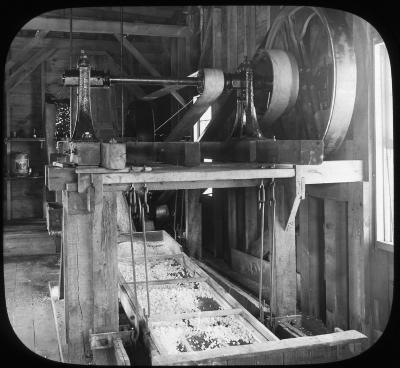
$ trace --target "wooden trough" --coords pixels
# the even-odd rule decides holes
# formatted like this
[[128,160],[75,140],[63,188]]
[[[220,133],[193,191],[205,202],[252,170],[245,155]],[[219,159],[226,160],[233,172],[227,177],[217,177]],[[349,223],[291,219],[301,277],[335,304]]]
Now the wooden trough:
[[[145,339],[145,343],[152,365],[223,364],[294,364],[336,361],[356,355],[362,350],[362,343],[366,340],[366,336],[353,330],[315,336],[310,336],[281,340],[256,318],[190,258],[182,252],[181,247],[164,231],[147,232],[148,280],[150,307],[150,315],[148,315],[147,298],[144,275],[143,241],[141,233],[134,233],[134,250],[136,274],[136,285],[133,284],[129,236],[120,235],[118,251],[119,271],[119,298],[128,318],[137,322]],[[137,292],[137,301],[134,292],[136,286]]]

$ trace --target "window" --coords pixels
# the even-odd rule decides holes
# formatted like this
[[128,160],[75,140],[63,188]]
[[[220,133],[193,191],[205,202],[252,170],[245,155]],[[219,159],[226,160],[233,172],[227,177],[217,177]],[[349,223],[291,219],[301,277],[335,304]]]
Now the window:
[[393,139],[393,112],[392,89],[391,72],[389,58],[384,42],[378,42],[374,44],[374,82],[375,104],[374,108],[375,112],[375,195],[376,233],[376,242],[387,246],[389,244],[393,245],[394,224],[393,217],[393,212],[394,202],[393,198],[394,188]]
[[[201,117],[199,121],[194,125],[193,130],[193,139],[194,141],[198,141],[207,126],[211,120],[212,115],[211,110],[211,105]],[[193,99],[193,103],[195,103],[198,97],[199,96],[195,96]]]

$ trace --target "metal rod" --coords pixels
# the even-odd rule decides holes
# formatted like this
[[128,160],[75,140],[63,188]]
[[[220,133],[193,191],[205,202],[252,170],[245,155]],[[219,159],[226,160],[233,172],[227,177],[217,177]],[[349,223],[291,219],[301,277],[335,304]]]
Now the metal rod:
[[191,99],[181,108],[171,116],[168,119],[155,129],[155,133],[156,132],[159,130],[168,122],[178,114],[191,103],[194,101]]
[[[134,285],[134,289],[135,299],[136,305],[138,305],[137,296],[136,279],[135,264],[134,254],[133,243],[133,237],[132,216],[132,205],[133,201],[132,200],[132,196],[135,195],[134,192],[134,187],[133,189],[133,193],[132,190],[128,192],[126,197],[125,198],[127,202],[128,206],[129,218],[130,236],[131,246],[131,250],[132,268],[132,272]],[[130,201],[128,202],[127,198],[128,194],[130,197]]]
[[145,217],[146,207],[145,202],[143,202],[142,206],[142,227],[144,246],[144,253],[145,273],[145,277],[146,287],[147,297],[148,311],[147,316],[150,316],[150,302],[149,291],[148,278],[147,257],[147,243],[146,236]]
[[275,285],[275,269],[276,263],[275,259],[276,255],[275,248],[275,220],[276,216],[275,209],[276,211],[275,204],[275,182],[273,177],[271,180],[271,191],[270,189],[271,197],[270,202],[272,209],[272,227],[271,231],[272,235],[271,254],[271,266],[270,270],[271,276],[270,309],[270,323],[271,327],[274,327],[274,324],[272,315],[272,311],[276,309],[275,304],[276,300],[275,295],[276,290]]
[[[121,77],[123,74],[123,8],[121,5],[120,11],[121,23],[120,21],[121,31],[120,54],[120,69]],[[124,87],[122,84],[121,89],[121,137],[124,137],[124,91]]]
[[125,78],[109,78],[110,83],[115,84],[123,83],[126,84],[136,84],[159,85],[176,85],[193,86],[197,86],[201,85],[202,81],[200,79],[192,77],[176,78],[137,78],[127,77]]
[[261,213],[261,238],[260,261],[260,266],[259,289],[259,299],[260,321],[264,323],[264,313],[262,299],[263,272],[262,271],[263,267],[264,245],[264,229],[265,207],[265,189],[264,184],[262,178],[261,183],[259,189],[259,202]]

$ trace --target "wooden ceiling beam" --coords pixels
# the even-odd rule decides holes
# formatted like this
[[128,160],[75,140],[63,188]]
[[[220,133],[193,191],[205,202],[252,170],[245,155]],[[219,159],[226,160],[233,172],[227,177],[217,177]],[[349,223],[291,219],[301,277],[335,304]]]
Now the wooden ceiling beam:
[[[192,32],[190,27],[173,25],[140,23],[132,23],[124,22],[124,33],[130,35],[156,36],[165,37],[186,37],[190,36]],[[74,32],[85,33],[97,33],[118,34],[120,31],[120,22],[116,21],[93,20],[83,19],[73,19],[72,30]],[[25,30],[35,30],[39,29],[44,30],[64,32],[70,32],[70,19],[58,18],[36,17],[26,24],[22,29]]]

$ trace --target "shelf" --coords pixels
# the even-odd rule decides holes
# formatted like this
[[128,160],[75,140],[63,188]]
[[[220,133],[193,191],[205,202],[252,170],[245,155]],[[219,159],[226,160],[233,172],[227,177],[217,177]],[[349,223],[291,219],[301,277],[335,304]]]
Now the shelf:
[[11,176],[4,176],[5,180],[9,181],[18,180],[29,180],[44,179],[44,176]]
[[5,143],[16,142],[43,142],[47,139],[45,138],[40,137],[38,138],[5,138]]

